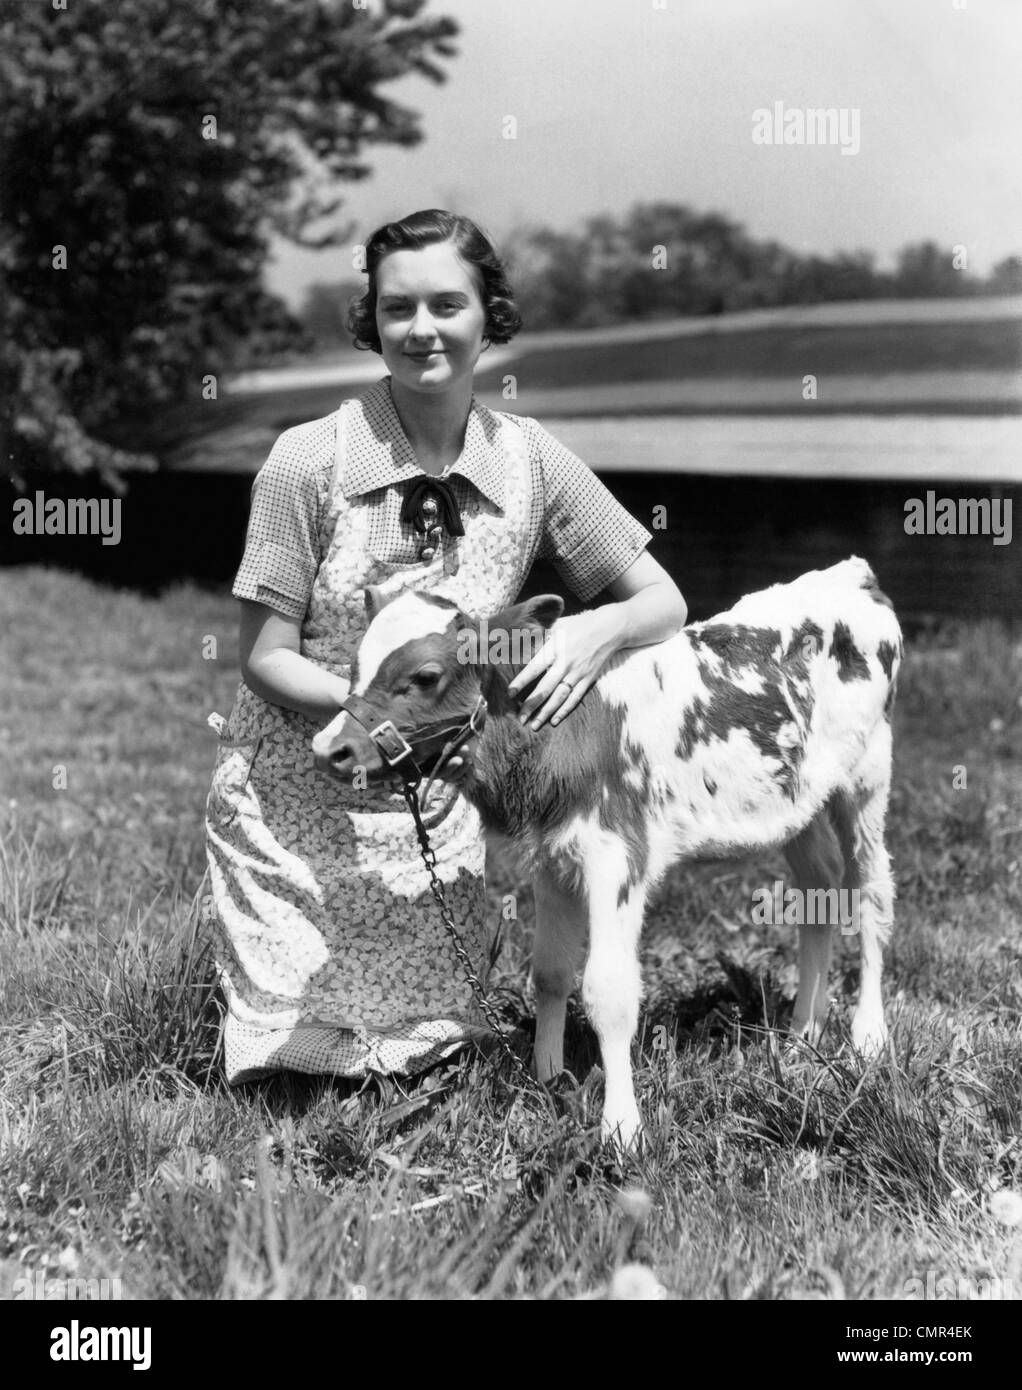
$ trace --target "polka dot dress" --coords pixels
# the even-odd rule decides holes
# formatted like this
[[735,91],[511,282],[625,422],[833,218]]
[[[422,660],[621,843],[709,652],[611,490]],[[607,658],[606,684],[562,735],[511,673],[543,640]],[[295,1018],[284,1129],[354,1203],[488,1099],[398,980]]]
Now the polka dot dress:
[[[218,968],[228,1004],[224,1060],[229,1081],[240,1082],[280,1070],[360,1076],[372,1071],[408,1074],[434,1063],[487,1032],[439,918],[409,812],[400,793],[385,787],[357,790],[317,772],[310,745],[319,726],[300,714],[266,702],[242,682],[221,738],[205,814],[211,892],[205,906],[216,936]],[[488,410],[473,399],[461,458],[441,475],[457,499],[465,535],[443,535],[431,559],[422,559],[422,535],[399,515],[409,484],[422,473],[399,423],[386,378],[332,415],[282,434],[255,481],[245,554],[232,592],[301,620],[301,651],[307,658],[346,679],[366,625],[363,588],[372,583],[388,598],[410,588],[447,596],[474,618],[488,617],[515,599],[535,558],[550,558],[578,597],[589,600],[629,566],[651,538],[581,462],[535,422]],[[478,815],[455,787],[437,783],[423,812],[445,893],[477,973],[484,975],[491,938],[485,903],[484,846]]]

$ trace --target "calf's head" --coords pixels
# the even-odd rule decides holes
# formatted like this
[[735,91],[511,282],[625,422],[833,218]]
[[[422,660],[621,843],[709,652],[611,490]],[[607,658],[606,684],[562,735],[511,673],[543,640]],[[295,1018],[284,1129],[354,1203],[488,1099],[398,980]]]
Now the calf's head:
[[[317,768],[339,778],[350,781],[361,768],[368,783],[377,783],[397,775],[370,736],[370,729],[388,720],[410,745],[422,771],[433,772],[444,740],[435,731],[448,729],[451,736],[475,711],[501,713],[513,704],[506,682],[539,650],[544,632],[563,612],[563,601],[555,595],[543,595],[505,609],[490,619],[475,623],[451,601],[440,596],[407,592],[385,603],[372,585],[364,591],[368,626],[353,663],[351,687],[355,712],[345,708],[312,741]],[[482,719],[476,718],[476,732],[468,731],[464,740],[472,756]],[[427,743],[423,731],[432,731],[434,736]]]

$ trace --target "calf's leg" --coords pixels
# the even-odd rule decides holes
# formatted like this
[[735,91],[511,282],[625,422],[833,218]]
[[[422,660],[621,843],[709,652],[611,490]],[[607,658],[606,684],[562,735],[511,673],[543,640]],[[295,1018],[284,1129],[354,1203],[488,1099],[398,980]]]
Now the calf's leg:
[[538,872],[534,886],[536,921],[533,948],[532,972],[536,993],[536,1029],[534,1055],[534,1071],[539,1081],[547,1082],[563,1070],[563,1045],[566,1004],[584,955],[587,926],[587,907],[584,893],[571,892],[560,883],[548,867]]
[[[833,924],[805,923],[799,925],[799,975],[798,990],[791,1026],[792,1033],[816,1043],[822,1034],[828,1010],[828,981],[833,935]],[[843,881],[844,865],[838,843],[825,812],[820,812],[800,834],[786,846],[785,852],[793,872],[794,884],[804,895],[814,889],[839,889]]]
[[856,770],[857,784],[853,792],[835,800],[834,822],[848,866],[846,882],[857,891],[857,925],[859,929],[861,966],[859,998],[852,1022],[853,1044],[868,1057],[879,1054],[886,1043],[887,1033],[881,989],[882,951],[893,927],[894,882],[884,836],[891,772],[891,730],[886,723],[877,728],[867,752]]
[[583,1000],[599,1041],[605,1076],[605,1095],[601,1129],[603,1136],[625,1150],[635,1145],[641,1136],[641,1124],[634,1088],[629,1047],[637,1029],[641,987],[638,947],[645,904],[645,881],[630,884],[625,850],[620,838],[602,834],[594,836],[584,858],[589,912],[589,953],[583,977]]

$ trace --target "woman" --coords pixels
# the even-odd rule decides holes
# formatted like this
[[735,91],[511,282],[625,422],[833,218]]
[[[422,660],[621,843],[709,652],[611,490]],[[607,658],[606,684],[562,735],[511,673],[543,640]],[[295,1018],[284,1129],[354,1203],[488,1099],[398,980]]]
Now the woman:
[[[467,219],[431,209],[379,228],[367,245],[368,290],[348,316],[357,344],[380,353],[390,374],[334,414],[284,432],[255,480],[245,554],[232,592],[241,600],[241,683],[218,756],[207,806],[207,848],[221,975],[228,1002],[224,1065],[232,1083],[280,1069],[360,1076],[370,1071],[415,1072],[486,1032],[435,910],[408,810],[396,789],[352,790],[315,770],[311,739],[340,710],[354,653],[365,629],[364,587],[373,583],[388,597],[411,587],[444,595],[478,618],[513,602],[535,558],[553,559],[568,586],[585,602],[608,587],[615,601],[557,623],[557,636],[519,673],[514,689],[535,685],[522,707],[534,730],[569,715],[615,651],[668,638],[685,621],[685,602],[665,571],[644,551],[651,534],[624,511],[586,466],[533,421],[487,410],[472,395],[473,370],[486,345],[508,342],[521,325],[502,266],[486,237]],[[453,783],[443,783],[424,814],[450,905],[477,969],[482,969],[491,943],[484,888],[484,848],[478,816]]]

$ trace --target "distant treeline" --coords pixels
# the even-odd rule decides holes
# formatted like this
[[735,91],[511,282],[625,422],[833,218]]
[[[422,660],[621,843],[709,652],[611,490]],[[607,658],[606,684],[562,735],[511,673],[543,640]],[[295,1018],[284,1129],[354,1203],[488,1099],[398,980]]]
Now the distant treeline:
[[[878,270],[873,252],[858,250],[827,256],[799,254],[775,241],[754,239],[740,223],[718,213],[698,213],[678,203],[639,204],[621,217],[605,215],[589,219],[578,232],[526,227],[503,240],[498,248],[507,260],[527,329],[537,330],[585,327],[682,315],[709,315],[761,307],[884,298],[933,298],[1022,293],[1022,256],[1004,258],[984,279],[968,271],[968,247],[941,246],[929,239],[908,245],[900,252],[893,272]],[[310,285],[299,313],[305,327],[321,347],[351,341],[343,325],[349,301],[365,289],[365,278]]]

